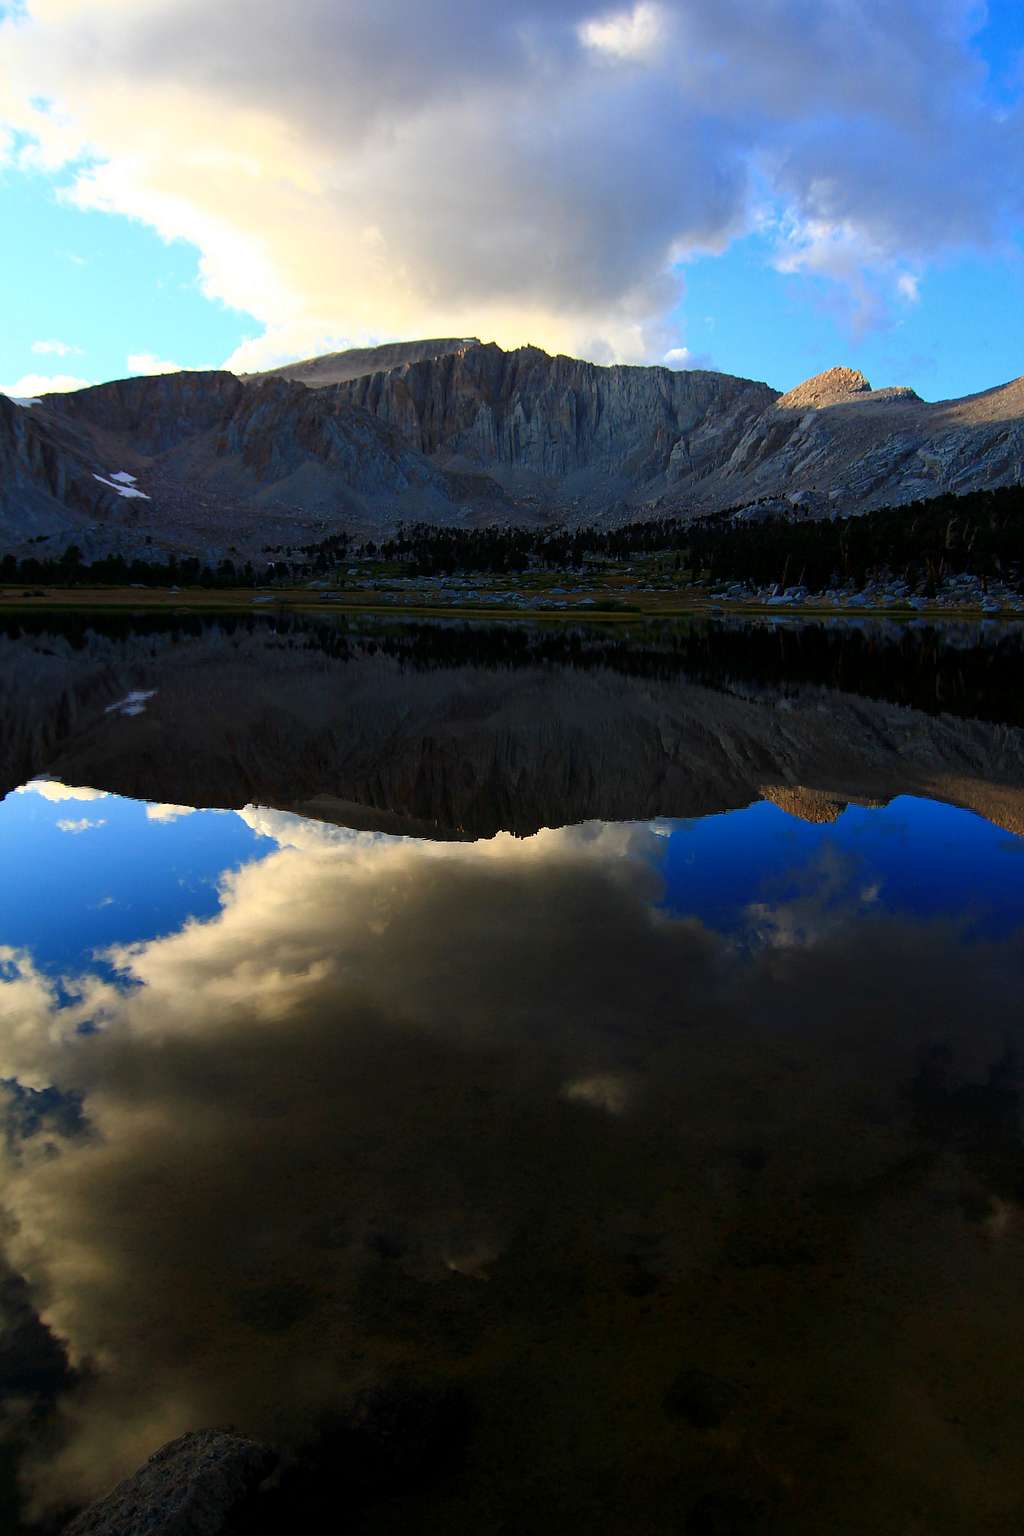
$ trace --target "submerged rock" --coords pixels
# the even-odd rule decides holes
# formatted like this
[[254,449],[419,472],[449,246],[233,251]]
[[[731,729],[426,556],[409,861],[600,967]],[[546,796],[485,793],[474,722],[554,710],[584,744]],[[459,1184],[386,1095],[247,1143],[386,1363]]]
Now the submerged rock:
[[218,1536],[275,1465],[276,1453],[260,1443],[226,1432],[209,1429],[187,1433],[163,1446],[135,1473],[120,1483],[110,1494],[89,1507],[68,1526],[63,1536]]

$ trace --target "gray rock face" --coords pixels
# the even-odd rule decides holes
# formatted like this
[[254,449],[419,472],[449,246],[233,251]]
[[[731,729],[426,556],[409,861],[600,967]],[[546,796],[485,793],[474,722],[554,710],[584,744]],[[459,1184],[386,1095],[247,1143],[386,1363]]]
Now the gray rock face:
[[60,431],[38,408],[24,409],[0,394],[0,535],[6,548],[17,542],[19,537],[33,537],[67,525],[78,510],[90,510],[98,498],[99,484],[91,478],[92,449],[89,441],[68,430]]
[[65,1536],[219,1536],[232,1516],[270,1472],[276,1460],[275,1453],[257,1442],[214,1429],[187,1433],[158,1450],[141,1469],[118,1485],[111,1493],[78,1516],[67,1529]]
[[149,456],[161,454],[219,425],[245,395],[244,385],[232,374],[221,370],[135,377],[46,398],[46,405],[63,419],[97,432],[128,440],[134,453]]
[[365,376],[339,387],[339,394],[388,422],[424,454],[465,459],[485,469],[521,468],[555,479],[589,471],[623,479],[631,489],[663,476],[673,455],[684,458],[696,474],[726,457],[726,447],[772,403],[776,393],[766,385],[709,372],[676,372],[666,368],[602,367],[528,346],[508,353],[494,345],[465,347],[452,354]]
[[977,396],[929,405],[905,389],[840,388],[828,374],[779,399],[737,442],[723,468],[705,485],[693,488],[697,500],[708,509],[751,502],[767,496],[802,496],[817,504],[817,515],[858,512],[889,504],[901,504],[944,493],[1024,483],[1024,377]]
[[[256,556],[268,545],[302,545],[345,527],[371,533],[404,519],[443,522],[508,516],[511,508],[497,485],[482,475],[455,475],[415,449],[388,425],[335,393],[276,377],[247,386],[229,373],[182,373],[124,381],[48,398],[26,410],[0,396],[0,552],[56,554],[73,541],[85,554],[187,552],[216,561],[228,551]],[[136,485],[125,490],[113,476],[132,475]]]
[[469,346],[451,354],[352,380],[338,392],[394,427],[418,450],[445,463],[478,465],[510,488],[531,489],[576,518],[603,514],[617,502],[618,516],[700,514],[779,496],[820,516],[853,513],[939,494],[1024,483],[1024,377],[976,396],[928,405],[905,386],[875,390],[859,371],[835,367],[781,396],[764,384],[719,374],[654,368],[600,367],[526,347],[506,354],[494,346]]
[[[24,410],[0,398],[0,549],[29,553],[29,540],[54,541],[45,554],[77,541],[86,553],[185,551],[216,559],[228,551],[255,556],[268,545],[302,545],[343,529],[375,536],[405,520],[452,524],[609,521],[780,505],[799,517],[843,515],[935,495],[1024,483],[1024,378],[964,400],[927,404],[906,388],[876,389],[855,369],[833,368],[782,396],[765,384],[711,372],[596,365],[526,347],[507,352],[492,344],[448,339],[335,354],[244,381],[222,371],[132,379],[52,397]],[[140,495],[120,494],[109,478],[121,471],[135,476]]]

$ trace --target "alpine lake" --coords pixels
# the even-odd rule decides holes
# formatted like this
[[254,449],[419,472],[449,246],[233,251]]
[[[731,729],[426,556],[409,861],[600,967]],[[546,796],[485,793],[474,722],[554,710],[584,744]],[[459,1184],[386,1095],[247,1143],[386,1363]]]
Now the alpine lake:
[[239,1531],[637,1536],[1018,1536],[1024,1525],[1024,635],[1013,623],[726,617],[611,625],[300,614],[47,613],[0,616],[0,1530],[48,1536],[178,1434],[226,1426],[275,1448],[279,1467]]

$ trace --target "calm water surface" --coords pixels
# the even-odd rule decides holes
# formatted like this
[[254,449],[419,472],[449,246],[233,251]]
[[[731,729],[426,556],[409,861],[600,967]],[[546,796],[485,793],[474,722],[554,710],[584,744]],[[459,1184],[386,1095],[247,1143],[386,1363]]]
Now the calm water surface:
[[617,631],[279,621],[45,619],[0,634],[0,1524],[45,1532],[184,1429],[232,1424],[323,1470],[325,1448],[359,1392],[382,1386],[408,1405],[419,1453],[360,1483],[342,1459],[332,1495],[338,1520],[355,1532],[1018,1533],[1024,1524],[1024,1166],[1020,1092],[1024,1078],[1024,647],[1004,629],[689,625]]

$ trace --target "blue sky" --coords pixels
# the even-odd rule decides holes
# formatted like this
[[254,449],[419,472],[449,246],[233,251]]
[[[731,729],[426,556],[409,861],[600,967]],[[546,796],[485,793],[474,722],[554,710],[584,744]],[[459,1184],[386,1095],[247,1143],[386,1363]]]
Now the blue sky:
[[0,92],[0,279],[8,296],[0,323],[0,387],[96,381],[175,366],[257,367],[336,346],[403,336],[464,333],[618,360],[710,366],[788,387],[838,361],[861,368],[875,384],[908,383],[929,399],[974,392],[1024,372],[1024,7],[1016,0],[909,0],[899,8],[873,0],[778,0],[763,36],[765,9],[748,0],[640,0],[631,6],[531,0],[382,1],[371,21],[355,0],[296,0],[281,32],[271,0],[223,0],[198,60],[192,53],[198,0],[29,0],[0,7],[0,47],[14,66]]

